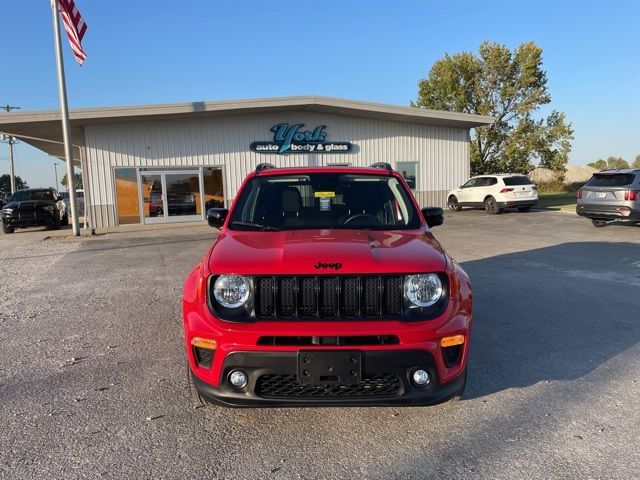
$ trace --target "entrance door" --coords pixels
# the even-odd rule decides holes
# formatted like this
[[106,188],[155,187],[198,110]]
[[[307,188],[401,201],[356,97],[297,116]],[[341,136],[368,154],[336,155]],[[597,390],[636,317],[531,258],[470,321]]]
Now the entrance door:
[[142,199],[143,207],[144,223],[154,223],[166,221],[165,214],[166,210],[164,196],[165,198],[163,175],[160,173],[153,173],[141,172]]
[[199,170],[186,170],[182,171],[141,172],[142,199],[144,218],[144,223],[152,223],[178,221],[195,221],[202,220],[201,178]]

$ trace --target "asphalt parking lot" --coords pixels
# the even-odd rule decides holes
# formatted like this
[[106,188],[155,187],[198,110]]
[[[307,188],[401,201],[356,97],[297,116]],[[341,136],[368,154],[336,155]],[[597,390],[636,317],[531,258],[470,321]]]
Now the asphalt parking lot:
[[597,230],[589,221],[561,212],[508,213],[491,217],[478,210],[449,214],[434,234],[469,273],[474,285],[475,316],[467,391],[461,403],[421,408],[193,409],[188,396],[180,314],[182,278],[210,244],[215,232],[205,226],[131,230],[77,241],[36,230],[0,236],[0,478],[373,478],[638,478],[640,415],[640,227],[617,223]]

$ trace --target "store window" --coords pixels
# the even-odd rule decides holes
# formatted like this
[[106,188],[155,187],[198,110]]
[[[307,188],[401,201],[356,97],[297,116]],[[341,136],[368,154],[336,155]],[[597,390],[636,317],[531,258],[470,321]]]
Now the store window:
[[136,168],[115,168],[115,185],[116,199],[118,214],[118,221],[120,225],[129,224],[140,223],[140,216],[138,194],[138,188]]
[[219,168],[213,168],[205,167],[203,170],[204,196],[205,202],[205,210],[216,207],[224,207],[224,200],[222,174],[222,170]]
[[408,185],[412,190],[417,190],[417,162],[396,162],[396,170],[401,173]]

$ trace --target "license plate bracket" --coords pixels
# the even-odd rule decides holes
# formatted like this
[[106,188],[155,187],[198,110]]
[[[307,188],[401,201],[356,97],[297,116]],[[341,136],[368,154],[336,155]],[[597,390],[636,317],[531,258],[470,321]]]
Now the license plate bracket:
[[301,383],[315,385],[352,385],[360,382],[362,377],[362,353],[358,351],[300,351],[298,354],[298,377]]

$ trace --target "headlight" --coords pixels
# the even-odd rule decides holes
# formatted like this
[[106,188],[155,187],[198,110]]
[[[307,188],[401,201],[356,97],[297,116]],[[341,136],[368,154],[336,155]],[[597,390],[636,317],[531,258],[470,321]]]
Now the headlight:
[[43,210],[50,212],[53,212],[54,211],[54,207],[52,206],[45,206],[44,205]]
[[414,305],[420,307],[428,307],[433,305],[441,298],[444,289],[440,278],[435,274],[420,274],[408,276],[405,281],[405,294],[409,302]]
[[13,213],[13,209],[9,208],[4,208],[2,211],[2,213],[7,214],[11,214]]
[[251,289],[250,283],[247,277],[236,275],[220,275],[215,281],[213,288],[213,293],[216,300],[220,305],[226,308],[236,308],[245,304],[249,298]]

